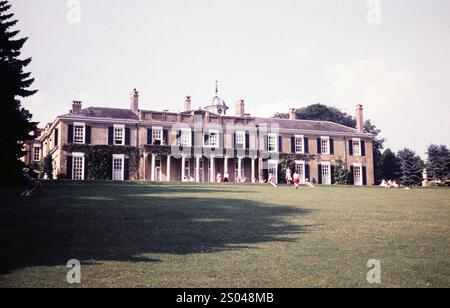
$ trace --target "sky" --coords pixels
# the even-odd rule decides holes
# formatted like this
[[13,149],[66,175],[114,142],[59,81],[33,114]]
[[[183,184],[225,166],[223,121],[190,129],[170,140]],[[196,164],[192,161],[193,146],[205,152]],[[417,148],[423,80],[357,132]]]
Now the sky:
[[40,92],[22,102],[43,125],[70,110],[71,100],[83,100],[83,106],[129,108],[129,95],[135,87],[140,91],[140,109],[180,111],[185,96],[191,95],[194,109],[210,104],[214,94],[215,80],[219,81],[220,95],[232,109],[236,100],[246,99],[246,112],[256,116],[269,116],[318,102],[335,107],[353,115],[357,104],[364,104],[365,117],[381,129],[389,147],[396,151],[406,147],[412,148],[424,157],[427,146],[433,143],[450,145],[450,0],[279,0],[275,1],[241,0],[47,0],[14,0],[12,10],[19,22],[16,28],[28,39],[21,56],[34,58],[28,69],[36,80],[33,86]]

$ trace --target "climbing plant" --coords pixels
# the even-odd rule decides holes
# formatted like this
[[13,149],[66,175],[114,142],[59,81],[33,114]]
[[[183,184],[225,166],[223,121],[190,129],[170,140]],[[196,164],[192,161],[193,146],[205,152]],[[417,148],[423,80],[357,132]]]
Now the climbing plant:
[[65,152],[76,152],[85,154],[86,167],[86,180],[112,180],[112,158],[114,154],[124,154],[129,160],[129,165],[130,177],[137,177],[138,173],[140,159],[141,155],[139,150],[137,147],[127,146],[93,145],[66,144],[63,148]]

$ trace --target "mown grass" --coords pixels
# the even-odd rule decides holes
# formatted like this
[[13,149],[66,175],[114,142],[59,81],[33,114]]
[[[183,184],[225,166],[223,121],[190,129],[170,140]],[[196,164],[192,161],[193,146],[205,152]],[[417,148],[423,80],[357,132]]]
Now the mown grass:
[[73,287],[66,282],[66,261],[77,258],[82,264],[82,287],[374,287],[366,281],[368,259],[381,260],[382,287],[450,287],[450,189],[386,190],[377,188],[323,187],[296,192],[289,187],[217,185],[126,183],[74,183],[56,182],[45,184],[44,196],[28,199],[17,197],[19,190],[1,190],[0,223],[0,287]]

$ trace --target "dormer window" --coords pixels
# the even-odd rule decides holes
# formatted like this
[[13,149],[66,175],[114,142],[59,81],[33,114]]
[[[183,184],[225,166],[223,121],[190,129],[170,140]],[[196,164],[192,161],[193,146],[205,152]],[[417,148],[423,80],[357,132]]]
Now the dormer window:
[[73,130],[73,139],[74,143],[84,144],[85,142],[85,124],[83,123],[74,123]]
[[114,132],[113,136],[114,140],[114,145],[124,145],[125,143],[125,126],[123,125],[114,125]]

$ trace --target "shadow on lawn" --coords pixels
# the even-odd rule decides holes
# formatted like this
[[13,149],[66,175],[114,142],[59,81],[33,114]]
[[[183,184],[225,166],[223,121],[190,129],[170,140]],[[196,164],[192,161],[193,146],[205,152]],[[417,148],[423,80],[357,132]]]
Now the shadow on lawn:
[[[186,186],[109,184],[93,185],[80,184],[74,185],[56,183],[47,185],[45,196],[33,199],[22,199],[10,196],[5,197],[6,202],[0,208],[0,273],[4,274],[17,269],[30,266],[64,266],[69,259],[77,259],[84,263],[107,260],[138,262],[158,262],[159,260],[147,258],[144,254],[179,254],[205,253],[224,250],[241,249],[253,244],[276,241],[291,241],[293,234],[307,232],[308,227],[285,223],[284,217],[291,216],[305,215],[310,211],[290,206],[282,206],[259,203],[251,200],[233,199],[232,193],[252,193],[245,190],[245,186],[237,188],[225,187]],[[200,193],[207,193],[211,197],[195,196]],[[215,193],[225,195],[221,198],[213,197]],[[177,194],[189,194],[184,196],[177,196]]]

